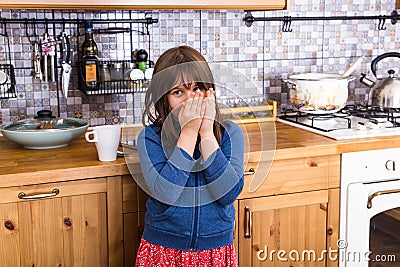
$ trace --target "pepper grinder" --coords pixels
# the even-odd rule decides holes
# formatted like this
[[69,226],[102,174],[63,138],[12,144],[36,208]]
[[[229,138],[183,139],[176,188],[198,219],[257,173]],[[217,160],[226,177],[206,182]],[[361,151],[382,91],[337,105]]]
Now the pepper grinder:
[[146,69],[147,64],[148,54],[145,49],[139,49],[136,53],[136,59],[138,64],[138,68],[144,72]]

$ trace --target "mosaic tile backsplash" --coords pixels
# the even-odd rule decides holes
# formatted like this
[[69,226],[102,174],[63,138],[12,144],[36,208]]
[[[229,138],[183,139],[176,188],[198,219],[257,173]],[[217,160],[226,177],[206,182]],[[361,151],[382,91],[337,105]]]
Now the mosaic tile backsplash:
[[[358,78],[363,73],[375,80],[370,70],[370,62],[379,55],[388,52],[400,52],[399,28],[400,23],[393,25],[387,19],[384,30],[378,30],[379,20],[331,20],[293,21],[290,25],[292,32],[282,32],[282,21],[255,22],[248,28],[243,20],[246,13],[242,11],[216,10],[210,11],[131,11],[33,10],[0,10],[1,18],[17,20],[21,23],[2,23],[0,30],[0,64],[11,63],[15,67],[16,85],[16,98],[1,99],[0,124],[35,116],[37,111],[44,109],[51,109],[54,115],[64,117],[78,117],[88,120],[93,125],[120,123],[128,124],[141,122],[144,93],[132,93],[97,95],[87,95],[79,89],[76,67],[78,60],[78,53],[74,53],[73,70],[67,98],[61,93],[60,74],[62,70],[58,59],[57,82],[46,82],[33,78],[33,47],[31,43],[48,31],[56,36],[64,29],[73,36],[74,51],[78,51],[83,41],[84,26],[70,22],[75,19],[89,19],[104,20],[104,24],[95,24],[95,28],[118,27],[132,27],[132,33],[112,34],[95,34],[95,40],[99,48],[100,58],[106,60],[129,60],[134,49],[142,48],[148,51],[150,60],[155,61],[166,49],[180,45],[189,45],[199,50],[209,62],[225,65],[233,68],[235,77],[246,77],[251,81],[252,85],[237,86],[230,93],[257,99],[261,97],[278,100],[280,109],[290,107],[284,80],[293,74],[309,72],[343,73],[346,68],[361,56],[365,56],[364,62],[352,74]],[[281,11],[262,11],[252,12],[253,17],[284,17],[365,16],[388,15],[395,9],[395,0],[343,1],[296,0],[289,2],[288,9]],[[349,104],[357,104],[366,102],[368,88],[356,79],[349,83]],[[379,63],[377,78],[387,76],[387,70],[392,69],[399,73],[399,58],[388,58]],[[147,28],[141,24],[109,23],[114,19],[146,18],[158,19],[158,23],[151,25]],[[48,19],[49,23],[33,25],[19,19]],[[69,23],[52,23],[51,19],[66,19]],[[219,97],[229,97],[229,93],[225,92]]]

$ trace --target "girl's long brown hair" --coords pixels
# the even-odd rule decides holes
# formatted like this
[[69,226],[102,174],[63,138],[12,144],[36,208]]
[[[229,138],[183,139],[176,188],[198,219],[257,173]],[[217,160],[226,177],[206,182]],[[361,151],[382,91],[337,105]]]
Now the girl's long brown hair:
[[[158,127],[162,128],[167,119],[171,111],[170,107],[168,103],[167,95],[170,90],[180,85],[188,84],[194,81],[199,86],[207,90],[211,88],[215,89],[214,79],[211,70],[204,57],[196,50],[188,46],[178,46],[170,49],[163,53],[157,61],[154,68],[153,77],[145,96],[145,107],[141,122],[146,126],[146,119]],[[216,101],[215,103],[216,109],[216,115],[213,128],[214,134],[218,142],[221,142],[223,128],[221,124],[221,114]]]

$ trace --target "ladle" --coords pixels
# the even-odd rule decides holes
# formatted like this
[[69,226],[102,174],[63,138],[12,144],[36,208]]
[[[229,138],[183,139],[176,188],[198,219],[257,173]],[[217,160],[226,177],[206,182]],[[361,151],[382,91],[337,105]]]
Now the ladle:
[[346,78],[350,76],[350,75],[361,62],[363,61],[364,57],[363,55],[362,57],[358,58],[342,75],[341,77],[344,78]]

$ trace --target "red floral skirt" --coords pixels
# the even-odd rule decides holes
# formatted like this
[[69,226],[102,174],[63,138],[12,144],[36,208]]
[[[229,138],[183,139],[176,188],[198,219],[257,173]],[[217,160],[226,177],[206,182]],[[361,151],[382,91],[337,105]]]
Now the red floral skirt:
[[157,245],[148,242],[142,238],[138,251],[135,267],[238,267],[234,246],[233,244],[210,250],[192,251],[184,251]]

